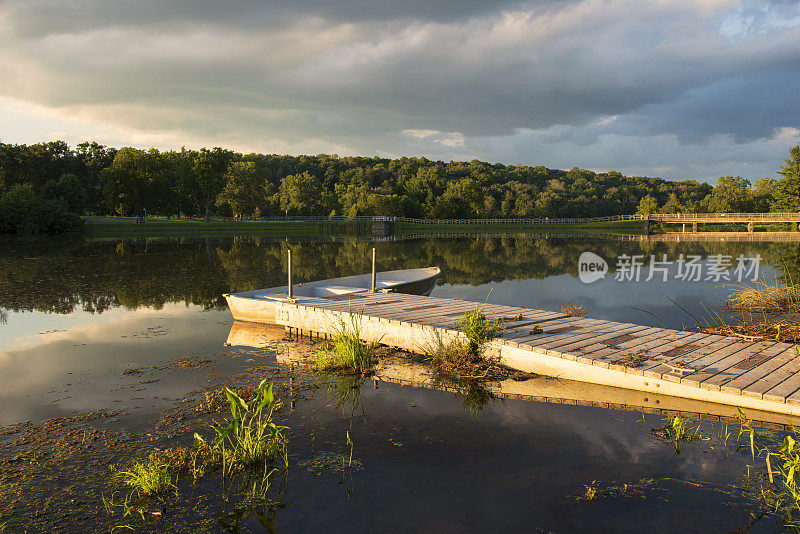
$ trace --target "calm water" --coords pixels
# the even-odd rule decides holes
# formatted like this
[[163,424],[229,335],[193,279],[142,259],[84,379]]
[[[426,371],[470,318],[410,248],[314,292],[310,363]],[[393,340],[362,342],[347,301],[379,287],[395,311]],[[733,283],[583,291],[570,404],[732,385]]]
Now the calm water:
[[[242,363],[234,348],[223,347],[233,322],[220,294],[281,284],[285,278],[285,249],[293,248],[298,282],[367,272],[371,246],[377,246],[380,270],[440,265],[443,275],[433,295],[554,310],[573,300],[584,305],[591,317],[681,328],[719,308],[737,279],[736,258],[761,256],[760,277],[795,276],[800,257],[797,243],[644,243],[599,239],[522,236],[408,240],[391,242],[276,242],[264,239],[199,239],[111,242],[99,243],[80,240],[0,240],[0,426],[76,414],[87,410],[127,408],[138,416],[159,411],[205,383],[219,369],[234,373]],[[324,390],[310,393],[287,418],[292,431],[292,460],[308,458],[314,443],[341,449],[344,433],[350,431],[363,467],[344,483],[340,475],[317,475],[303,468],[292,469],[285,507],[278,509],[275,524],[278,531],[407,530],[463,531],[483,530],[651,532],[732,531],[747,526],[752,507],[730,487],[740,482],[750,455],[726,455],[705,445],[687,447],[680,455],[650,434],[649,429],[663,424],[659,416],[587,407],[511,400],[491,403],[476,416],[452,393],[383,383],[362,387],[363,409],[354,416],[332,405]],[[220,368],[168,372],[144,388],[121,371],[187,358],[212,361]],[[635,484],[642,479],[655,479],[641,494],[615,495],[589,503],[575,500],[587,484]],[[604,279],[588,284],[579,280],[579,257],[588,250],[607,260],[611,269]],[[626,257],[642,256],[645,264],[637,280],[621,280]],[[681,279],[686,269],[677,260],[700,256],[701,280]],[[667,261],[662,272],[647,281],[650,256]],[[710,266],[729,258],[734,263],[727,280]],[[753,531],[774,531],[774,521],[757,522]],[[262,527],[250,518],[244,525],[257,532]]]

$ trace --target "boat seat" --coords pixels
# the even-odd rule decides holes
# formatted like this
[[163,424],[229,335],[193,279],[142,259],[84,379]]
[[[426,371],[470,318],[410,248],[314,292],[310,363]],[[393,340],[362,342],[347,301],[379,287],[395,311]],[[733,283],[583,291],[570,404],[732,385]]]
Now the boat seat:
[[365,288],[341,286],[322,286],[314,288],[314,297],[325,297],[366,291]]
[[376,285],[380,288],[389,288],[403,284],[409,282],[407,281],[378,281]]

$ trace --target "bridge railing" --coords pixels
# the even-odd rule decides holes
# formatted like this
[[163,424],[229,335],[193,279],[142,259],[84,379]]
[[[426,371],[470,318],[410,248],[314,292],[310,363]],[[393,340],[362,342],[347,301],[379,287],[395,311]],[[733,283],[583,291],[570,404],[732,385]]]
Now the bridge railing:
[[755,220],[790,221],[800,221],[800,213],[794,212],[770,212],[768,213],[687,213],[665,214],[658,213],[650,214],[650,220],[655,221],[688,221],[700,219],[710,219],[722,221],[732,219]]

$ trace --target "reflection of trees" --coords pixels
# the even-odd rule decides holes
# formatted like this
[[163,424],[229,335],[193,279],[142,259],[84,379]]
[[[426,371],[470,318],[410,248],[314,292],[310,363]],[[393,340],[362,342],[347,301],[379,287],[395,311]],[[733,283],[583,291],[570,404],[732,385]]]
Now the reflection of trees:
[[761,254],[765,261],[785,277],[796,279],[800,262],[800,243],[671,243],[553,238],[545,239],[534,236],[507,237],[435,238],[374,244],[362,241],[285,243],[256,238],[214,239],[137,240],[115,243],[91,244],[78,239],[23,241],[6,241],[0,251],[0,306],[8,310],[35,310],[67,314],[78,307],[96,313],[118,305],[132,309],[143,306],[158,308],[171,301],[213,307],[225,304],[221,293],[281,285],[285,282],[286,250],[291,246],[294,252],[296,281],[302,282],[368,272],[372,247],[377,246],[379,270],[411,268],[435,265],[442,267],[442,282],[474,285],[507,280],[520,280],[566,274],[577,277],[578,259],[582,252],[590,250],[607,259],[612,272],[620,254],[666,256],[673,261],[681,254],[706,256],[718,254],[732,256]]

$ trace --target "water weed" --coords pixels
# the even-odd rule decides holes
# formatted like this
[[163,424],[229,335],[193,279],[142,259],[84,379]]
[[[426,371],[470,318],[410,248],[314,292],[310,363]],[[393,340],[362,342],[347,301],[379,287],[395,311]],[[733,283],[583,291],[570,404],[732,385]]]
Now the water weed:
[[681,444],[699,441],[707,441],[711,439],[701,428],[699,422],[693,422],[676,415],[669,423],[661,427],[651,429],[651,433],[656,437],[664,442],[672,444],[677,454],[681,453]]
[[[584,485],[575,498],[578,501],[593,502],[601,498],[621,497],[626,499],[633,498],[645,498],[648,491],[652,491],[656,489],[656,480],[652,478],[643,478],[636,482],[629,484],[625,483],[621,484],[603,484],[595,480],[588,484]],[[659,481],[674,480],[666,478]]]
[[[276,425],[272,420],[277,406],[273,393],[273,384],[262,380],[257,389],[255,398],[248,404],[232,390],[226,388],[226,393],[232,418],[223,424],[211,425],[217,437],[210,448],[218,450],[221,456],[224,472],[228,472],[271,459],[281,458],[287,465],[285,427]],[[205,440],[196,432],[195,437],[199,447],[206,445]]]
[[137,494],[144,496],[149,496],[162,493],[169,489],[175,489],[167,464],[166,465],[149,460],[145,463],[136,462],[129,470],[118,473],[123,479],[126,485],[130,486]]
[[492,339],[505,330],[505,325],[501,319],[491,320],[486,317],[482,307],[477,306],[472,310],[467,312],[460,318],[456,321],[456,325],[462,329],[469,343],[469,350],[474,354],[478,352],[481,346]]
[[334,338],[330,346],[317,355],[316,364],[316,369],[320,371],[328,371],[338,369],[347,369],[362,373],[369,371],[374,366],[375,352],[380,342],[365,342],[361,340],[362,327],[362,313],[350,313],[347,320],[340,317],[334,325]]

